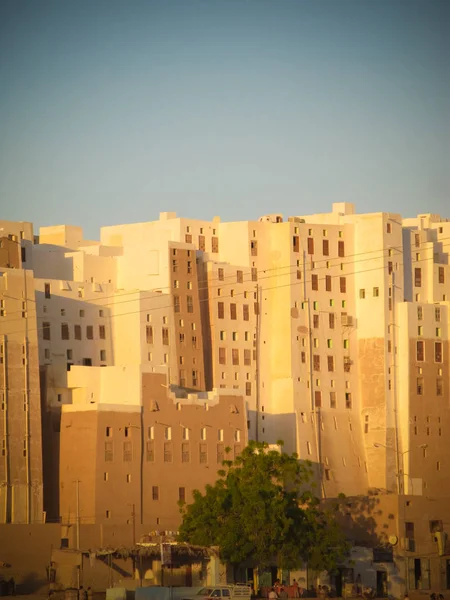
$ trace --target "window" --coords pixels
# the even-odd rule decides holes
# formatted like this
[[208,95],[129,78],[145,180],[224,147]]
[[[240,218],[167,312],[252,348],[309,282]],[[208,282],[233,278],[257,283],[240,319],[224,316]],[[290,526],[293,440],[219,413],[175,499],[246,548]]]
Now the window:
[[422,396],[423,394],[423,388],[424,382],[423,377],[418,377],[417,380],[416,387],[416,391],[418,396]]
[[393,264],[390,260],[388,263],[388,273],[389,275],[392,274],[393,270]]
[[257,249],[258,249],[257,245],[257,241],[255,240],[251,240],[250,244],[251,252],[251,256],[257,256]]
[[307,246],[308,254],[312,255],[313,253],[314,255],[314,240],[312,237],[308,237],[307,240]]
[[435,342],[434,347],[434,359],[436,363],[441,363],[443,362],[442,351],[442,342]]
[[50,299],[51,297],[51,284],[49,283],[45,283],[44,286],[44,294],[46,299]]
[[322,396],[321,391],[316,390],[314,393],[314,402],[316,407],[321,407],[322,405]]
[[318,291],[318,275],[316,274],[312,274],[311,279],[311,286],[313,291]]
[[164,444],[164,462],[167,463],[171,463],[172,461],[172,442],[168,441],[167,440]]
[[243,271],[239,270],[237,272],[237,283],[243,283]]
[[75,340],[81,340],[82,338],[82,330],[81,325],[75,325],[74,328],[74,336]]
[[64,340],[69,340],[69,327],[67,323],[62,323],[61,326],[61,339]]
[[224,302],[218,302],[217,306],[218,308],[218,317],[219,319],[223,319],[224,317]]
[[105,462],[112,462],[113,460],[113,443],[109,441],[107,442],[105,442]]
[[345,256],[345,252],[344,241],[338,241],[338,255],[339,257],[343,257]]
[[223,462],[225,454],[224,453],[224,444],[217,444],[217,463],[221,464]]
[[234,303],[230,303],[230,316],[231,320],[236,320],[237,318],[236,304]]
[[205,464],[208,462],[207,455],[207,444],[205,443],[200,443],[199,448],[199,460],[200,464]]
[[340,282],[340,292],[342,293],[346,293],[346,279],[345,277],[341,277],[339,278]]
[[245,392],[246,396],[251,396],[251,382],[247,381],[245,385]]
[[319,372],[320,370],[320,355],[313,355],[313,370]]
[[199,235],[198,238],[198,242],[199,250],[204,251],[206,250],[205,236],[203,235]]
[[330,394],[330,407],[331,409],[335,409],[336,407],[336,393],[335,391],[331,391]]
[[318,314],[314,314],[313,317],[313,327],[315,328],[319,328],[319,316]]
[[132,460],[132,442],[128,441],[124,442],[123,443],[123,461],[126,462],[131,462]]
[[103,340],[106,339],[106,329],[104,325],[99,325],[99,338]]
[[435,307],[435,320],[436,322],[440,322],[441,318],[441,311],[440,307]]
[[187,312],[189,313],[193,313],[193,297],[191,296],[187,296]]
[[86,338],[90,340],[92,340],[94,336],[93,335],[93,327],[92,325],[88,325],[86,328]]
[[329,372],[333,372],[334,370],[334,357],[332,356],[327,356],[327,360],[328,370]]
[[244,350],[244,365],[248,367],[249,366],[252,364],[252,359],[251,350]]
[[299,237],[298,235],[294,235],[293,238],[293,252],[294,252],[298,253],[300,248],[299,245]]
[[332,280],[331,276],[327,275],[325,277],[325,290],[331,292],[332,290]]
[[245,321],[249,321],[249,306],[248,304],[244,304],[243,307],[243,320]]
[[173,296],[174,306],[174,311],[175,313],[179,313],[181,308],[180,303],[180,297],[178,296]]
[[157,486],[152,486],[152,500],[154,501],[158,501],[159,499],[159,487]]
[[312,454],[312,449],[311,444],[308,440],[306,443],[307,450],[307,454],[310,455]]
[[325,239],[322,241],[323,249],[323,255],[325,256],[329,256],[329,240]]
[[347,392],[345,393],[346,409],[351,409],[352,407],[352,399],[351,392]]
[[237,366],[239,365],[239,350],[237,349],[232,349],[232,365]]
[[389,235],[391,232],[391,223],[387,223],[386,226],[386,231]]
[[379,289],[378,287],[374,287],[373,290],[373,296],[375,297],[379,297]]
[[49,341],[51,338],[51,334],[50,323],[48,322],[43,322],[43,339]]
[[252,281],[257,281],[258,277],[257,276],[257,269],[254,267],[252,267],[251,270],[251,277]]
[[186,492],[185,487],[179,487],[178,494],[178,498],[179,502],[183,502],[184,503],[186,499]]
[[359,298],[361,299],[365,299],[365,289],[360,289],[359,292]]
[[190,461],[190,447],[189,443],[185,442],[181,444],[181,459],[182,463],[189,463]]
[[[153,327],[151,326],[146,326],[146,343],[149,344],[153,344]],[[101,325],[100,327],[102,327]],[[104,339],[103,337],[102,339]]]
[[415,287],[421,287],[422,280],[421,273],[421,268],[415,268],[414,271],[414,283]]
[[169,332],[168,328],[162,328],[162,341],[163,345],[169,345]]
[[219,241],[217,237],[212,237],[211,240],[211,249],[212,253],[218,253],[219,251]]
[[416,360],[422,362],[424,361],[424,341],[417,341],[416,344]]
[[445,282],[445,280],[444,267],[439,267],[438,270],[438,283],[440,284],[444,284]]
[[437,378],[436,381],[436,395],[439,396],[443,396],[443,379],[441,378]]
[[226,363],[226,348],[224,347],[219,347],[219,364],[225,365]]
[[364,432],[365,434],[369,433],[369,415],[365,415],[364,424]]
[[[443,530],[443,521],[441,520],[430,520],[429,523],[430,531],[431,533],[442,532]],[[436,469],[440,471],[440,468]]]
[[422,320],[423,318],[423,307],[419,306],[418,308],[417,306],[417,316],[418,320]]
[[333,313],[329,313],[329,327],[330,329],[334,329],[335,325],[335,314]]

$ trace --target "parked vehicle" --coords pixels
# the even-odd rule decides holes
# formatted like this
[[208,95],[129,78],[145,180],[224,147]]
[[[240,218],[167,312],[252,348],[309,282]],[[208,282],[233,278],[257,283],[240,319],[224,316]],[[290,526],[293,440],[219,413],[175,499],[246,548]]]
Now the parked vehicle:
[[181,600],[209,600],[225,598],[227,600],[243,600],[250,599],[252,591],[250,586],[243,584],[238,584],[234,585],[223,585],[209,586],[202,588],[195,594],[191,596],[184,596]]

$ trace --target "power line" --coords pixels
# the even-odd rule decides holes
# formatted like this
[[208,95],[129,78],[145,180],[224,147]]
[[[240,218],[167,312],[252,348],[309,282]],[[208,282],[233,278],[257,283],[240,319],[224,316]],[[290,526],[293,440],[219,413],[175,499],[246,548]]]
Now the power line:
[[[352,264],[385,258],[389,258],[384,255],[384,251],[394,250],[401,254],[401,250],[399,250],[395,247],[388,247],[369,251],[346,256],[345,258],[352,256],[360,256],[371,253],[379,252],[383,252],[383,256],[368,258],[350,261],[339,261],[333,266],[326,264],[320,267],[314,267],[309,263],[306,270],[310,271],[315,270],[327,269],[344,265]],[[164,290],[179,289],[169,286],[160,288],[156,288],[152,290],[135,290],[121,294],[118,292],[111,296],[106,296],[100,299],[89,300],[89,304],[110,298],[115,298],[115,299],[133,294],[148,294],[155,293],[155,290]],[[299,265],[289,264],[291,265],[284,265],[267,269],[259,269],[257,273],[264,273],[282,269],[295,269],[283,274],[268,275],[265,277],[258,277],[257,282],[275,276],[280,277],[289,275],[299,268]],[[209,281],[220,281],[219,285],[213,286],[207,285],[203,287],[198,286],[198,293],[205,290],[218,289],[227,285],[238,284],[234,279],[233,282],[227,283],[220,279],[215,278]],[[115,306],[129,302],[139,301],[142,298],[133,298],[133,299],[101,304],[102,309],[109,306]],[[38,315],[37,318],[42,319],[57,320],[56,317]],[[23,317],[15,319],[9,319],[8,322],[17,321],[21,321]],[[414,262],[421,262],[424,260],[430,260],[434,257],[428,257]],[[329,263],[330,259],[326,258],[319,261]],[[151,300],[158,296],[152,296],[146,299]],[[142,309],[142,312],[153,309],[150,307],[147,309]],[[340,257],[334,257],[330,260],[336,260]],[[247,282],[256,281],[248,278]],[[332,275],[329,277],[337,277],[337,275]],[[156,309],[166,307],[153,307]],[[17,300],[23,300],[19,298],[14,298]],[[450,246],[447,244],[442,247]],[[233,273],[232,278],[236,277]],[[78,284],[83,282],[74,282]],[[235,295],[243,294],[241,292]],[[17,313],[24,311],[15,311]],[[34,299],[30,301],[36,302]],[[13,312],[8,314],[15,314]]]
[[[151,311],[152,310],[159,310],[173,308],[173,303],[162,306],[156,306],[152,308],[146,308],[119,314],[109,315],[110,319],[122,316],[127,316]],[[382,265],[384,266],[358,271],[354,271],[351,273],[338,274],[330,275],[331,278],[344,277],[360,274],[361,273],[370,272],[387,269],[389,265]],[[270,290],[287,287],[293,287],[296,285],[302,285],[305,283],[311,283],[312,279],[305,282],[298,280],[299,281],[290,282],[286,284],[280,284],[271,287],[261,288],[261,292],[265,292],[266,290]],[[209,302],[213,300],[230,298],[245,294],[248,292],[244,291],[232,295],[218,296],[212,298],[206,297],[208,298],[199,299],[199,304],[203,302]],[[421,262],[429,260],[433,260],[434,257],[427,257],[414,262]],[[38,327],[34,329],[29,329],[29,331],[40,331],[44,329],[44,327]],[[272,277],[280,276],[277,273],[260,279],[268,279]],[[21,331],[7,332],[8,335],[13,335],[17,333],[23,333],[22,329]],[[375,260],[372,258],[368,259],[362,259],[358,261],[354,261],[350,264],[357,262],[363,262],[367,260]],[[73,319],[69,321],[73,324],[79,324],[79,322],[74,323]],[[286,276],[293,273],[286,273],[281,276]],[[49,317],[50,320],[56,320],[56,318]]]

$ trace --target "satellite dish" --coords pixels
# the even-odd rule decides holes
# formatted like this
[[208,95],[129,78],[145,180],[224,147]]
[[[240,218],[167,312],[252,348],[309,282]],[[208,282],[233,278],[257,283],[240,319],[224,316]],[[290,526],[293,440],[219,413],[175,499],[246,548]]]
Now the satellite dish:
[[395,546],[398,542],[398,537],[396,535],[393,535],[389,536],[389,543],[393,546]]

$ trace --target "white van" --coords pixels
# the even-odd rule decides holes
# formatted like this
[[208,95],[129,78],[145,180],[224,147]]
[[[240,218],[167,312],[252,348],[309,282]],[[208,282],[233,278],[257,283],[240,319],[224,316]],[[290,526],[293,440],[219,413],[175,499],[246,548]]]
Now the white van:
[[238,584],[234,585],[225,585],[207,586],[199,590],[195,595],[182,597],[182,600],[211,600],[215,599],[219,600],[223,599],[230,600],[250,600],[252,591],[250,586],[243,584]]

